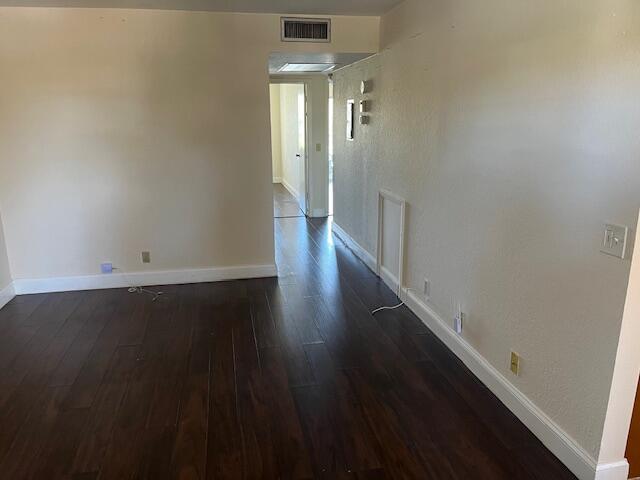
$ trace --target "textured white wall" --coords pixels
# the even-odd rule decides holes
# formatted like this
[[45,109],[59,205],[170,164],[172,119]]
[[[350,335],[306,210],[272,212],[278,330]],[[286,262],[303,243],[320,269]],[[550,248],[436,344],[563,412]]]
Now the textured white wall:
[[[332,17],[332,44],[281,43],[279,15],[231,14],[171,11],[107,9],[0,8],[0,197],[11,269],[15,279],[98,274],[100,262],[111,261],[124,271],[185,269],[273,263],[273,242],[268,60],[269,52],[368,52],[377,51],[379,19],[370,17]],[[141,265],[140,251],[151,250],[153,264]]]
[[[452,321],[458,301],[468,313],[463,338],[597,459],[609,393],[631,261],[614,259],[599,252],[605,221],[636,227],[640,196],[640,3],[634,0],[582,0],[529,2],[453,0],[407,1],[382,18],[380,55],[335,73],[335,221],[372,253],[376,251],[377,191],[384,187],[408,200],[405,284],[421,293],[424,276],[430,278],[432,306]],[[345,140],[345,112],[347,98],[361,99],[359,84],[363,79],[373,79],[371,126],[357,126],[355,142]],[[523,355],[521,377],[512,376],[508,370],[511,349]]]

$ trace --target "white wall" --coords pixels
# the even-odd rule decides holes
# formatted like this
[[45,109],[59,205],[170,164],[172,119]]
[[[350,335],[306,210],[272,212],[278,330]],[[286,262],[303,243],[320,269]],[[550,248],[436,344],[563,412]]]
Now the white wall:
[[[3,79],[0,95],[0,194],[10,266],[15,279],[98,274],[100,262],[111,261],[123,271],[164,270],[274,263],[273,244],[268,58],[272,51],[377,52],[379,19],[367,17],[333,17],[331,44],[280,43],[279,16],[170,11],[99,9],[0,8],[0,69]],[[142,250],[151,250],[153,263],[143,267],[139,257]]]
[[281,136],[281,123],[280,100],[280,85],[276,84],[270,84],[270,110],[271,132],[272,164],[273,179],[274,183],[280,183],[282,176],[282,159]]
[[[335,222],[371,253],[376,252],[377,191],[384,187],[408,200],[405,284],[421,293],[425,276],[431,280],[431,306],[452,324],[457,302],[461,303],[467,315],[463,338],[594,458],[598,457],[631,263],[599,253],[605,221],[636,227],[640,196],[640,56],[640,3],[634,0],[583,0],[530,2],[453,0],[407,1],[382,18],[380,55],[335,73]],[[356,126],[356,140],[345,140],[345,112],[347,98],[360,99],[359,84],[364,79],[373,79],[371,126]],[[518,378],[508,371],[511,349],[522,355],[522,373]]]
[[309,124],[309,149],[308,153],[309,159],[309,179],[308,183],[309,189],[310,214],[314,217],[322,217],[328,215],[328,177],[329,173],[328,156],[328,112],[329,82],[327,77],[323,75],[310,76],[306,81],[308,94]]

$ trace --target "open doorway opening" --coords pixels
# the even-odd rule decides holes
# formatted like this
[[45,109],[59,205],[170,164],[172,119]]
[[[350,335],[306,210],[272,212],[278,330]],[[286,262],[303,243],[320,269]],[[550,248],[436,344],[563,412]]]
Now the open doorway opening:
[[304,83],[272,83],[270,87],[272,138],[272,153],[274,192],[274,218],[300,217],[307,215],[307,163],[308,159],[307,150],[307,120],[306,87]]
[[328,216],[332,216],[333,212],[334,198],[333,194],[334,174],[334,121],[333,123],[334,115],[334,97],[333,92],[334,86],[332,77],[330,75],[329,80],[329,90],[328,113]]

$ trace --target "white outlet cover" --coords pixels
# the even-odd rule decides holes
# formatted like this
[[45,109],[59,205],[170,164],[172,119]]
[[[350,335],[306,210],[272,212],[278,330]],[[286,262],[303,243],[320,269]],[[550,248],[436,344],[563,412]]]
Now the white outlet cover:
[[462,332],[462,320],[460,317],[456,317],[455,319],[454,326],[456,333],[461,334]]

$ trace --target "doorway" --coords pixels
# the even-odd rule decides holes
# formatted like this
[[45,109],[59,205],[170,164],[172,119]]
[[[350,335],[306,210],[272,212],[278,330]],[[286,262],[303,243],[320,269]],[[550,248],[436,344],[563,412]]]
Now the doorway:
[[333,193],[334,173],[334,104],[334,84],[331,75],[329,78],[329,90],[328,113],[328,212],[328,216],[333,216],[334,197]]
[[307,171],[308,156],[307,151],[307,100],[306,87],[304,83],[279,83],[270,85],[272,138],[272,153],[274,192],[274,218],[300,217],[307,215],[308,206]]

